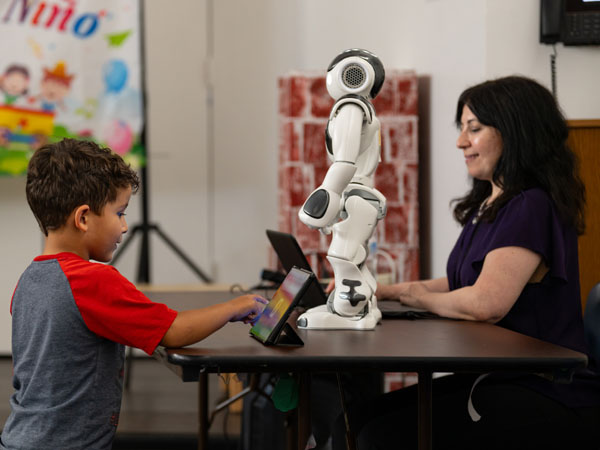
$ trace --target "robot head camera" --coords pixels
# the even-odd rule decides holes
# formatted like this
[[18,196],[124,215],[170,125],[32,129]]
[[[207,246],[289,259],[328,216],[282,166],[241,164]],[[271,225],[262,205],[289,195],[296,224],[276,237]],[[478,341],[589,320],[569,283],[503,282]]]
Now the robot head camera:
[[361,96],[372,99],[378,94],[383,84],[385,77],[385,73],[383,65],[376,55],[366,50],[360,49],[349,49],[336,56],[327,69],[326,83],[329,94],[336,100],[346,95],[352,94]]

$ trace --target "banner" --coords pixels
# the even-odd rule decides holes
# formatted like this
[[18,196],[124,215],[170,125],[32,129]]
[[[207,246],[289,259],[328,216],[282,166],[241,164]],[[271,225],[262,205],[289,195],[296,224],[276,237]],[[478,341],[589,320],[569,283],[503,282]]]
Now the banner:
[[67,137],[92,140],[103,146],[108,146],[136,168],[144,165],[145,153],[140,141],[143,122],[140,52],[140,24],[138,0],[0,0],[0,40],[3,44],[0,53],[0,175],[19,175],[25,173],[28,161],[35,149],[44,144]]

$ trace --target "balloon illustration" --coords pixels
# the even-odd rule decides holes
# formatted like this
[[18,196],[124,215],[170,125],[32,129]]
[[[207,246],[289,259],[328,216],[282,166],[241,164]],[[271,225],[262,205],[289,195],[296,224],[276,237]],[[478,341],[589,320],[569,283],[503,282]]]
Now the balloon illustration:
[[105,126],[103,139],[114,152],[120,155],[126,154],[131,148],[133,141],[133,134],[131,129],[127,123],[121,120],[113,120]]
[[126,63],[121,60],[113,59],[106,62],[103,67],[103,78],[108,92],[118,93],[123,89],[126,84],[128,75],[128,71]]

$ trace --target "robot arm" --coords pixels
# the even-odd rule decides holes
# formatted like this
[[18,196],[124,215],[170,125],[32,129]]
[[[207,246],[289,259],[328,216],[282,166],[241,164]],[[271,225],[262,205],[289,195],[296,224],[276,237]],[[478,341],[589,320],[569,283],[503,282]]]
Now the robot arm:
[[332,142],[333,163],[330,167],[322,183],[307,199],[299,212],[299,217],[302,222],[313,228],[326,229],[337,219],[342,207],[342,193],[352,179],[356,171],[355,163],[359,153],[361,132],[364,118],[364,110],[356,104],[349,103],[343,105],[329,122],[328,127],[328,132],[331,136]]
[[358,156],[360,147],[362,128],[365,117],[365,113],[361,107],[355,103],[343,103],[340,107],[332,116],[328,125],[328,132],[332,139],[331,148],[333,155],[334,162],[343,161],[354,164]]

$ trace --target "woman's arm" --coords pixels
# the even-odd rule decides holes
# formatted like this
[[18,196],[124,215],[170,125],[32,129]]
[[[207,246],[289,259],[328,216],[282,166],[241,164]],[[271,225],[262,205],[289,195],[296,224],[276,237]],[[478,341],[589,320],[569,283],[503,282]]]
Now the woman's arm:
[[485,258],[481,273],[473,286],[469,286],[447,292],[436,291],[437,284],[418,282],[408,283],[396,292],[397,298],[404,304],[428,310],[445,317],[482,321],[494,323],[502,319],[512,307],[528,282],[542,261],[540,255],[530,250],[520,247],[503,247],[491,251]]
[[394,300],[401,301],[402,297],[412,284],[421,284],[432,292],[449,292],[449,287],[447,277],[427,280],[408,282],[388,285],[378,284],[377,289],[375,294],[378,300]]

